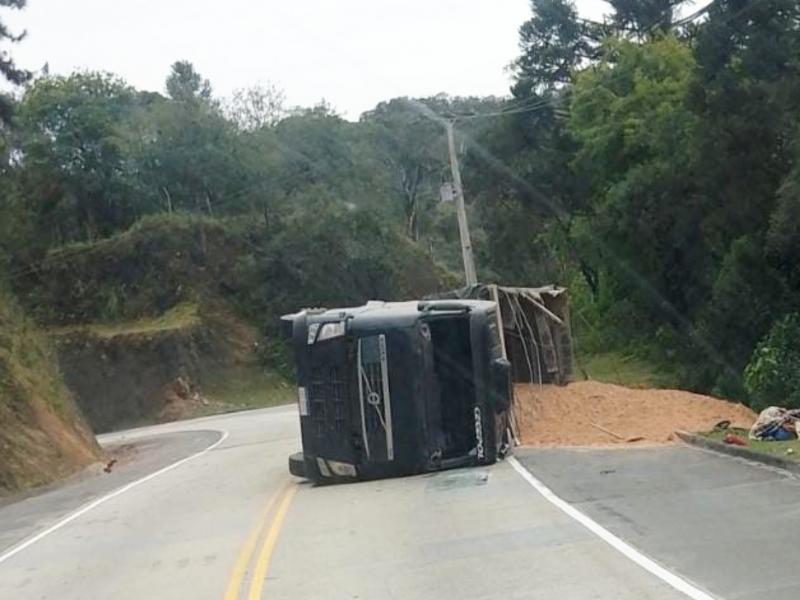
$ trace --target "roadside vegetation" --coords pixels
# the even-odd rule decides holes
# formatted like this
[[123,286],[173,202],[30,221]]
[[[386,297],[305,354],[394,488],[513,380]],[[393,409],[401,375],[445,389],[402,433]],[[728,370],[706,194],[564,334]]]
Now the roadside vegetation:
[[731,428],[726,430],[716,430],[700,434],[705,437],[715,441],[722,442],[727,434],[731,433],[747,440],[747,448],[752,451],[758,453],[777,457],[793,461],[800,461],[800,440],[796,439],[784,441],[762,440],[756,440],[748,439],[748,429]]
[[265,407],[293,403],[296,399],[296,389],[294,383],[279,373],[256,366],[236,367],[222,371],[212,372],[200,376],[200,386],[207,403],[204,408],[198,409],[198,415]]
[[54,479],[66,476],[80,468],[100,459],[101,453],[88,426],[82,417],[60,375],[55,353],[44,334],[29,319],[25,318],[14,300],[0,288],[0,454],[0,497],[9,492],[46,483]]
[[595,353],[585,355],[577,354],[576,361],[579,372],[583,378],[635,388],[670,388],[679,387],[679,382],[676,376],[666,372],[665,368],[651,362],[634,354],[613,352]]

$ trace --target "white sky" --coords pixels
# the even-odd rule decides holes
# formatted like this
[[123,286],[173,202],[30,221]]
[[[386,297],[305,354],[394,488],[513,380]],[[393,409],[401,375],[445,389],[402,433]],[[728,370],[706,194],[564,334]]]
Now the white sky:
[[[0,15],[16,31],[27,29],[29,37],[9,49],[19,66],[35,70],[49,62],[50,73],[66,74],[78,68],[114,72],[139,89],[162,91],[169,66],[176,60],[187,59],[211,81],[217,96],[229,96],[233,89],[269,80],[285,90],[289,105],[311,105],[324,98],[351,119],[380,102],[397,96],[429,96],[443,91],[453,95],[507,95],[510,83],[506,67],[518,53],[518,28],[531,14],[528,0],[30,0],[23,11],[1,10]],[[577,0],[581,15],[598,19],[606,9],[603,0]]]

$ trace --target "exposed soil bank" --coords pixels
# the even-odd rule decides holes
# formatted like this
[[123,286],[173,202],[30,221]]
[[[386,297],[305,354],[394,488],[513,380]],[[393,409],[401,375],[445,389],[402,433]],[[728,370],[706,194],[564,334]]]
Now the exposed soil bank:
[[25,317],[12,299],[0,291],[0,495],[45,484],[68,475],[100,459],[101,451],[60,376],[56,359],[44,335]]
[[55,342],[65,380],[90,424],[97,433],[148,423],[181,419],[197,404],[206,402],[198,385],[204,374],[242,365],[254,364],[257,335],[250,327],[221,311],[199,315],[195,310],[184,309],[181,315],[154,326],[138,322],[126,327],[118,325],[108,330],[95,326],[72,327],[53,331],[51,337]]

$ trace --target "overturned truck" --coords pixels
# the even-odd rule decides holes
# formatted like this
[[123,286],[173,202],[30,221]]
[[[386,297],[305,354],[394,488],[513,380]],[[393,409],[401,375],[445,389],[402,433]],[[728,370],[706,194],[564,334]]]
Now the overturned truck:
[[373,301],[359,307],[336,309],[309,309],[283,317],[295,354],[303,452],[289,457],[290,472],[320,484],[420,473],[461,466],[489,464],[504,456],[514,438],[512,381],[564,382],[572,371],[566,296],[559,288],[503,288],[496,286],[476,286],[438,298],[405,302]]

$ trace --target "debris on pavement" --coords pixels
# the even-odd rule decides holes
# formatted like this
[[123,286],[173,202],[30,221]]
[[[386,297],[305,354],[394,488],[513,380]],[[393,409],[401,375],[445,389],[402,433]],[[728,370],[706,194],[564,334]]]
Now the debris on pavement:
[[730,445],[744,446],[748,446],[747,440],[742,437],[730,432],[726,433],[723,439],[723,442]]
[[589,423],[594,427],[618,439],[625,442],[630,443],[643,440],[644,438],[641,436],[625,437],[618,434],[595,423]]
[[755,413],[742,404],[684,391],[659,389],[635,389],[594,381],[579,381],[566,386],[519,384],[515,386],[515,408],[519,424],[522,444],[531,445],[564,445],[577,446],[620,445],[635,446],[639,443],[665,443],[673,440],[674,430],[707,431],[723,421],[729,421],[731,426],[747,430],[756,418]]

